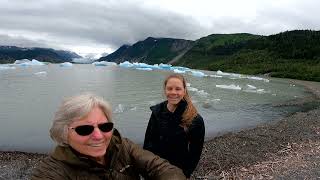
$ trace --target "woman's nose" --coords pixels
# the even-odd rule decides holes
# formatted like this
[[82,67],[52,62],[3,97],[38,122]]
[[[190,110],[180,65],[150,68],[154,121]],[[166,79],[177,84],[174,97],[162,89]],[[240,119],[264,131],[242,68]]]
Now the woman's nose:
[[99,139],[103,138],[103,135],[99,128],[95,127],[93,133],[92,131],[91,137],[95,139]]

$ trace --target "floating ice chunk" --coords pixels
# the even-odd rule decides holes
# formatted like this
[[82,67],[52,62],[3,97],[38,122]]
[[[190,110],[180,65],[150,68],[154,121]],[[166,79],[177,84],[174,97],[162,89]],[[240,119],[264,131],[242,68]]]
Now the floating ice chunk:
[[205,77],[208,76],[203,73],[204,72],[196,71],[191,71],[192,75],[198,77]]
[[199,90],[201,91],[197,91],[196,93],[201,96],[208,96],[210,94],[206,92],[203,90]]
[[206,109],[208,109],[212,107],[211,103],[209,101],[205,101],[204,103],[203,101],[202,107]]
[[262,81],[269,82],[269,80],[264,78],[251,76],[249,76],[246,78],[253,80],[258,80]]
[[243,91],[246,91],[244,92],[254,93],[261,94],[270,93],[270,91],[266,91],[263,89],[247,89]]
[[247,83],[248,89],[256,89],[256,87],[252,85],[248,84]]
[[137,109],[137,107],[134,107],[129,110],[133,111],[136,111]]
[[199,90],[196,88],[192,87],[188,87],[186,88],[190,91],[197,92]]
[[92,64],[96,66],[115,66],[118,64],[114,62],[101,61],[99,62],[93,62]]
[[116,107],[114,112],[116,113],[120,113],[124,112],[124,108],[122,104],[118,104],[118,106]]
[[224,76],[216,75],[208,75],[211,77],[216,78],[220,78]]
[[154,69],[150,68],[135,68],[138,70],[148,71],[152,71]]
[[170,70],[172,66],[171,64],[162,64],[162,62],[159,66],[161,69],[166,70]]
[[243,89],[238,85],[230,84],[232,85],[216,85],[216,87],[226,89],[239,90]]
[[186,83],[186,86],[189,87],[192,85],[190,83]]
[[45,71],[42,71],[34,73],[35,75],[40,76],[46,76],[47,74],[47,72]]
[[170,68],[172,69],[176,69],[182,71],[190,71],[190,68],[179,66],[174,66]]
[[229,73],[225,73],[219,70],[216,72],[217,75],[228,76],[231,74]]
[[21,60],[16,60],[14,64],[16,65],[23,66],[39,66],[46,65],[46,64],[35,59],[31,59],[33,60],[31,61],[27,59],[23,59]]
[[14,60],[16,61],[12,64],[18,65],[19,64],[26,63],[30,63],[31,61],[27,59],[23,59],[19,60]]
[[72,63],[68,62],[63,62],[65,63],[60,63],[60,67],[72,67],[74,65]]
[[186,72],[178,69],[174,69],[174,71],[173,69],[174,73],[182,74]]
[[12,67],[7,65],[0,65],[0,70],[5,70],[16,69],[16,67]]
[[131,63],[127,61],[124,62],[119,64],[120,67],[129,68],[133,67],[134,65]]

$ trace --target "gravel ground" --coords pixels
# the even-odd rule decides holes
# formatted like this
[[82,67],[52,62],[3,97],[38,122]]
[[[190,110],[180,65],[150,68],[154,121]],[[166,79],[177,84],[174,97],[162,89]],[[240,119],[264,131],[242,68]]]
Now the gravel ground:
[[[292,80],[292,84],[300,84],[305,86],[308,91],[312,92],[309,97],[290,102],[275,105],[275,106],[298,105],[306,107],[303,112],[298,112],[283,118],[277,119],[270,123],[261,125],[255,128],[233,133],[228,133],[206,142],[204,148],[201,159],[198,166],[190,179],[294,179],[320,179],[320,101],[320,83],[303,81]],[[33,169],[42,158],[47,155],[21,152],[0,152],[0,180],[9,179],[28,179]]]

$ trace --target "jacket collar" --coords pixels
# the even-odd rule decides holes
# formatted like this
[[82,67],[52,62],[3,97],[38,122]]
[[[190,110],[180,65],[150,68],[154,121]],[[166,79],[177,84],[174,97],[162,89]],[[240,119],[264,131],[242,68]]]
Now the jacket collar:
[[169,116],[173,116],[175,120],[180,121],[177,123],[180,123],[183,114],[187,107],[187,102],[185,100],[181,100],[178,104],[178,105],[174,112],[173,113],[171,112],[167,109],[167,105],[168,101],[165,101],[161,103],[154,106],[150,107],[151,111],[153,112],[155,116],[162,116],[166,117]]

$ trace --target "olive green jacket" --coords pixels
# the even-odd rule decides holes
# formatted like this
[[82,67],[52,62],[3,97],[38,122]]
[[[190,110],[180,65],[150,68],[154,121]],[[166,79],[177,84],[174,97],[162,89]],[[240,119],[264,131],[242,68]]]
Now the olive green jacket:
[[54,152],[47,158],[42,161],[34,170],[31,179],[34,180],[38,180],[53,179],[51,180],[70,179],[84,180],[88,179],[93,180],[110,179],[115,180],[140,179],[140,175],[147,179],[166,180],[170,179],[177,180],[182,180],[186,179],[182,171],[178,168],[172,165],[167,161],[152,153],[143,149],[129,140],[121,137],[118,131],[115,129],[105,157],[108,165],[104,166],[92,160],[81,155],[68,147],[57,146]]

